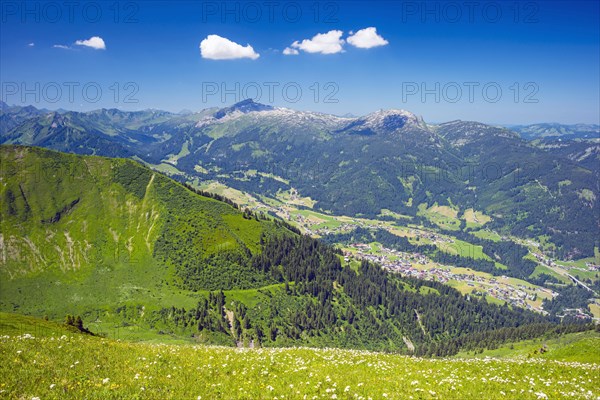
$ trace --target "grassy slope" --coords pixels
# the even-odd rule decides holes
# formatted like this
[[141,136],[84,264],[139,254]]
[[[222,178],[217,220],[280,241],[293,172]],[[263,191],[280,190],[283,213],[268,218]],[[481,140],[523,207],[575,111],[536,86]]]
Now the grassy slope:
[[[500,358],[510,358],[518,356],[523,356],[543,359],[576,362],[590,362],[600,364],[600,335],[598,332],[588,331],[589,332],[574,333],[555,338],[545,339],[541,338],[523,341],[510,344],[506,344],[496,349],[483,351],[482,353],[476,354],[463,352],[458,354],[456,358],[470,358],[474,357],[481,358],[489,357]],[[544,352],[539,351],[544,347]]]
[[[329,349],[321,350],[303,348],[242,350],[232,348],[123,342],[73,333],[64,326],[27,317],[0,313],[0,393],[8,398],[78,399],[84,397],[94,399],[132,398],[137,399],[189,399],[204,398],[254,399],[273,398],[300,399],[306,395],[310,398],[399,398],[431,399],[435,398],[486,399],[518,398],[523,399],[539,399],[542,393],[550,398],[596,398],[600,393],[600,386],[596,378],[600,370],[599,364],[567,363],[544,359],[476,360],[422,359],[379,353]],[[34,340],[24,334],[34,335]]]
[[[239,212],[227,204],[193,194],[178,184],[131,161],[93,157],[82,157],[34,148],[2,146],[0,150],[2,161],[0,195],[2,202],[0,225],[0,309],[60,319],[67,313],[78,314],[93,312],[86,320],[97,319],[101,324],[112,319],[112,311],[117,305],[142,303],[150,309],[174,306],[191,308],[204,293],[194,293],[179,289],[174,284],[175,264],[155,256],[155,244],[167,232],[169,238],[180,236],[179,248],[194,252],[197,257],[224,249],[248,248],[258,252],[261,233],[276,228],[269,222],[244,219]],[[62,212],[60,220],[50,223],[42,223],[58,213]],[[65,210],[74,200],[79,200],[71,209]]]

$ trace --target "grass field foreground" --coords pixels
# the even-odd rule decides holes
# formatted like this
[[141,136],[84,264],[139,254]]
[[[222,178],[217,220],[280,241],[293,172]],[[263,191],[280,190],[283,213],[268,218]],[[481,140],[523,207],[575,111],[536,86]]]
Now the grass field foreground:
[[[556,398],[597,399],[600,394],[600,364],[555,361],[539,358],[487,359],[426,359],[363,351],[297,348],[271,349],[241,349],[192,345],[176,345],[124,342],[74,333],[61,325],[42,321],[49,336],[37,337],[29,333],[17,333],[16,324],[4,321],[0,343],[0,397],[14,399],[199,399],[479,399],[552,399]],[[28,317],[18,317],[19,330],[27,326]]]

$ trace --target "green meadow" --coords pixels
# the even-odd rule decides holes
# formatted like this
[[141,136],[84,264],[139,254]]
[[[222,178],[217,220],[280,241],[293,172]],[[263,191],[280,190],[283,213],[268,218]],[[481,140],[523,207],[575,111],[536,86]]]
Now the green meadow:
[[600,342],[598,335],[589,333],[583,340],[548,343],[549,352],[533,354],[532,348],[517,344],[512,354],[496,352],[502,358],[428,359],[365,351],[308,348],[244,349],[186,344],[162,344],[114,340],[78,333],[73,329],[60,324],[2,312],[0,316],[0,393],[3,398],[14,399],[307,399],[557,399],[597,399],[600,393],[598,349]]

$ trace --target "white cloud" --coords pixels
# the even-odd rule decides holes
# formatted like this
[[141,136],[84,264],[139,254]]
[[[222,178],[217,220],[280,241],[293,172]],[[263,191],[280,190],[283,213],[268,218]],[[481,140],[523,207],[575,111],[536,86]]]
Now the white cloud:
[[305,39],[301,42],[296,41],[291,44],[289,54],[296,54],[290,51],[294,49],[299,49],[309,53],[333,54],[338,53],[343,51],[343,47],[344,41],[341,37],[343,32],[339,30],[332,30],[326,33],[321,33],[316,35],[311,39]]
[[89,39],[85,40],[78,40],[74,43],[77,45],[83,46],[90,47],[97,50],[105,50],[106,46],[104,41],[101,37],[95,36],[94,36]]
[[56,44],[52,46],[53,48],[66,49],[72,49],[68,46],[59,44]]
[[36,44],[32,42],[27,45],[29,47],[34,47],[35,45]]
[[202,58],[217,60],[225,60],[247,58],[254,60],[260,57],[260,54],[256,53],[251,45],[242,46],[225,38],[213,34],[207,36],[200,44],[200,50]]
[[389,42],[382,37],[383,36],[378,35],[375,27],[367,27],[369,28],[362,29],[353,34],[350,32],[351,36],[347,37],[347,42],[353,46],[360,48],[369,49],[369,48],[387,45]]
[[298,55],[299,53],[299,51],[293,48],[287,47],[283,50],[283,54],[286,55]]

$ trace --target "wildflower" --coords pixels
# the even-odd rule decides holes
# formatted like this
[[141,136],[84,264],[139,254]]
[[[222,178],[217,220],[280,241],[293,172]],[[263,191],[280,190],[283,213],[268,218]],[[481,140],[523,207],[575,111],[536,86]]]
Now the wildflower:
[[103,384],[108,384],[110,381],[110,379],[108,378],[104,378],[102,381]]
[[56,386],[56,384],[51,384],[49,387],[51,390],[55,388]]
[[350,386],[346,386],[344,390],[344,392],[349,392],[350,390]]

